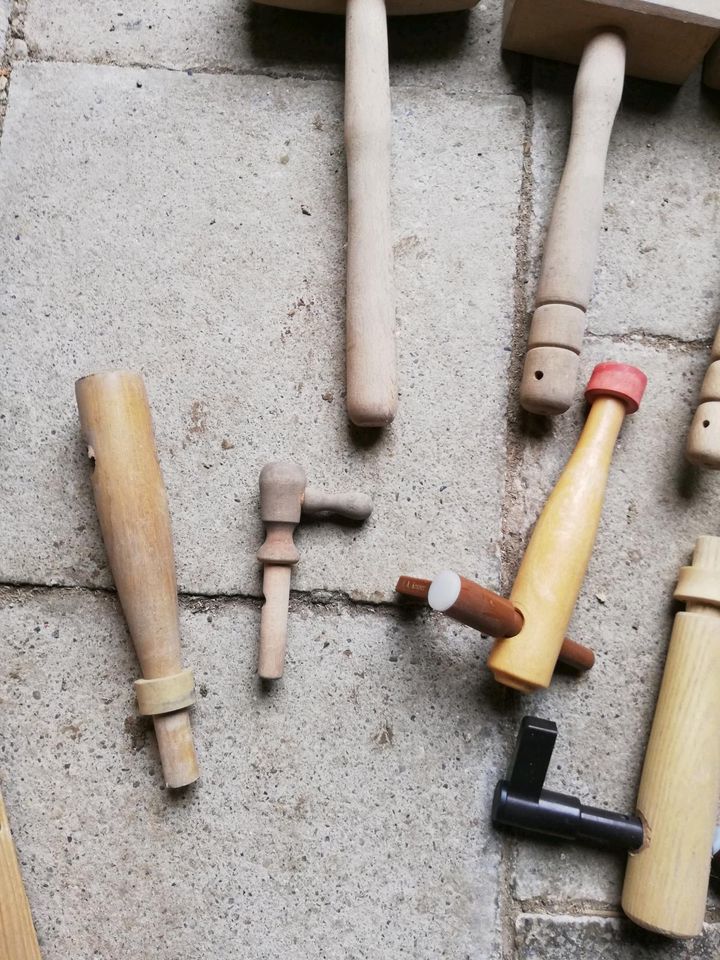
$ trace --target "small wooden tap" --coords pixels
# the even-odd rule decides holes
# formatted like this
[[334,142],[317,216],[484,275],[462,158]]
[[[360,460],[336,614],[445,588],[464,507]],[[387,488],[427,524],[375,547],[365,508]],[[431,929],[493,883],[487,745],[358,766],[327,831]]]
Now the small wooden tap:
[[4,805],[2,795],[0,795],[0,957],[4,960],[41,960],[41,956],[28,901],[23,883]]
[[697,408],[689,431],[686,450],[687,459],[692,463],[714,469],[720,469],[720,327],[715,337],[711,353],[711,361],[703,381],[700,393],[700,403]]
[[697,541],[691,566],[682,568],[674,598],[686,603],[686,611],[676,614],[638,792],[637,811],[646,827],[646,840],[641,849],[629,856],[622,897],[622,909],[637,925],[678,939],[702,934],[720,788],[720,537],[703,536]]
[[525,618],[521,631],[513,637],[496,640],[487,664],[499,682],[525,692],[549,685],[590,559],[600,519],[614,446],[625,417],[638,409],[647,381],[643,372],[634,367],[616,363],[602,363],[595,367],[585,394],[592,407],[577,446],[549,498],[534,528],[510,595],[510,600]]
[[591,294],[602,217],[605,170],[610,138],[622,94],[625,74],[672,84],[682,84],[701,61],[720,32],[720,7],[706,0],[504,0],[503,46],[510,50],[580,65],[573,99],[573,120],[568,154],[548,230],[520,394],[522,407],[537,414],[558,415],[568,409],[574,398],[586,314]]
[[[428,602],[431,608],[484,634],[496,637],[513,637],[522,630],[523,616],[511,601],[452,571],[441,571],[432,581],[413,577],[401,576],[398,580],[395,589],[398,593]],[[594,665],[595,658],[591,650],[565,637],[558,659],[567,666],[578,671],[586,671]]]
[[76,397],[83,433],[93,465],[92,480],[95,502],[109,563],[143,674],[135,684],[139,712],[153,717],[166,786],[178,789],[196,780],[199,775],[188,710],[195,699],[193,673],[182,666],[174,554],[166,492],[158,461],[149,406],[142,377],[124,370],[86,376],[76,382]]
[[372,513],[372,502],[369,497],[355,492],[339,495],[327,494],[320,490],[306,486],[306,476],[302,466],[291,462],[273,462],[265,465],[260,472],[260,502],[261,516],[265,525],[266,537],[256,557],[263,565],[263,591],[265,602],[262,608],[258,668],[259,678],[266,680],[279,679],[283,674],[287,641],[288,610],[292,567],[299,561],[299,554],[293,542],[294,529],[300,521],[302,514],[320,517],[338,515],[357,521],[364,521]]

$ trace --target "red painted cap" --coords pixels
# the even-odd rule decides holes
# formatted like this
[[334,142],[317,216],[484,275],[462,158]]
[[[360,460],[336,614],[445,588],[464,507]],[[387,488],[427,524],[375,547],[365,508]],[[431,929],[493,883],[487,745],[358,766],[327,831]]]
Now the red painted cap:
[[628,415],[638,411],[647,383],[647,376],[638,368],[630,365],[614,362],[605,362],[597,365],[594,369],[585,392],[586,399],[591,403],[600,396],[613,396],[625,402]]

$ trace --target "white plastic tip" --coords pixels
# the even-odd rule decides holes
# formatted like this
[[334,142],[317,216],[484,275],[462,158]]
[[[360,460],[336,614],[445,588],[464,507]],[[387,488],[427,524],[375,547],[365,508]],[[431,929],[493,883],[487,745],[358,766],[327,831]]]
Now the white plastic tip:
[[445,612],[455,604],[459,596],[461,588],[461,580],[458,574],[448,569],[437,574],[432,581],[428,594],[428,602],[430,607],[439,612]]

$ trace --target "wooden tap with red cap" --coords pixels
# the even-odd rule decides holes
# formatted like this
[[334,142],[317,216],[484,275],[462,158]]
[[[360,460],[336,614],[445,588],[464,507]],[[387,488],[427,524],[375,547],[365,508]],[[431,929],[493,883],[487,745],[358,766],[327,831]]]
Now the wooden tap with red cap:
[[372,512],[372,501],[368,496],[354,492],[338,495],[329,494],[307,485],[305,472],[301,466],[292,462],[273,462],[265,465],[260,472],[260,506],[266,537],[256,557],[263,565],[263,591],[265,602],[262,609],[258,666],[258,676],[264,680],[276,680],[283,676],[287,641],[288,611],[292,568],[300,559],[293,539],[294,531],[302,515],[322,517],[336,515],[360,522],[366,519]]
[[578,444],[536,523],[508,600],[448,570],[430,581],[401,576],[396,591],[427,600],[433,608],[496,638],[487,663],[498,682],[525,692],[548,686],[558,659],[582,671],[591,668],[595,659],[591,650],[565,637],[592,552],[605,493],[614,446],[626,415],[637,411],[648,380],[639,368],[617,363],[603,363],[596,366],[585,393],[591,409]]

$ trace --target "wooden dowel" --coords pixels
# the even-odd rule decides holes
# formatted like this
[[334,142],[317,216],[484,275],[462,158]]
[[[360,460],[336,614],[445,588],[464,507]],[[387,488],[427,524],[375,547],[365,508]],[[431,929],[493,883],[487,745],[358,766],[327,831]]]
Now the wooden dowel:
[[263,592],[265,599],[261,614],[260,642],[258,660],[258,676],[266,680],[276,680],[283,676],[286,653],[290,588],[292,568],[290,565],[281,565],[265,564],[263,575]]
[[[76,395],[81,424],[92,463],[92,482],[96,507],[111,570],[145,681],[173,677],[182,672],[175,563],[167,499],[156,451],[150,411],[142,378],[134,373],[115,371],[86,377],[76,382]],[[199,775],[187,706],[176,712],[153,716],[166,786],[177,788],[195,781]]]
[[676,615],[644,763],[636,807],[646,827],[646,841],[642,849],[629,857],[622,896],[622,909],[637,925],[678,939],[702,934],[720,787],[720,537],[701,537],[696,544],[692,567],[683,571],[675,597],[687,602],[687,610]]
[[0,793],[0,959],[5,960],[42,960],[29,904],[24,886],[3,800]]
[[610,137],[623,91],[626,51],[624,39],[616,31],[597,34],[587,45],[579,69],[574,92],[572,133],[566,163],[549,225],[520,392],[521,405],[527,410],[539,414],[556,415],[565,412],[574,400],[586,311],[590,299],[603,211],[605,169]]
[[391,118],[386,11],[384,0],[347,0],[345,100],[345,136],[348,188],[347,303],[347,408],[350,419],[358,426],[383,427],[394,419],[398,403],[397,387],[392,245],[390,219],[390,160]]

